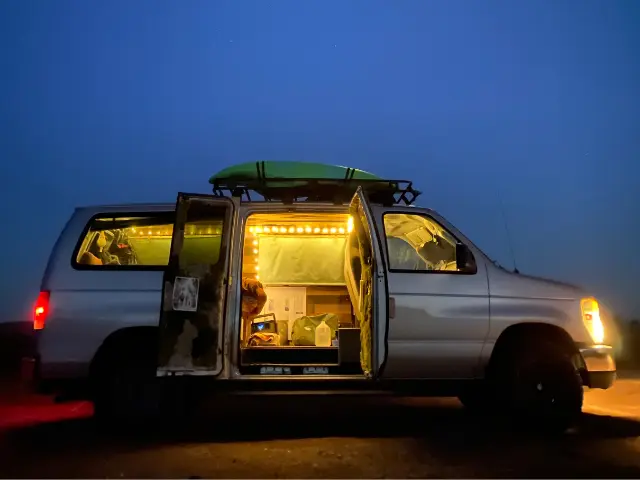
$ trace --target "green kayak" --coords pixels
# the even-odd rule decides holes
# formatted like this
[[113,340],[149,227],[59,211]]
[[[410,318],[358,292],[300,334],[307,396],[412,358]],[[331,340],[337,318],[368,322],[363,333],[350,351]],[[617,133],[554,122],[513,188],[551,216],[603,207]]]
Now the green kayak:
[[375,180],[382,181],[381,178],[368,172],[354,168],[317,163],[290,161],[260,161],[258,162],[248,162],[225,168],[211,177],[209,182],[213,184],[223,181],[235,180],[240,181],[267,181],[271,179],[286,180],[284,179],[294,180],[298,179],[335,180]]

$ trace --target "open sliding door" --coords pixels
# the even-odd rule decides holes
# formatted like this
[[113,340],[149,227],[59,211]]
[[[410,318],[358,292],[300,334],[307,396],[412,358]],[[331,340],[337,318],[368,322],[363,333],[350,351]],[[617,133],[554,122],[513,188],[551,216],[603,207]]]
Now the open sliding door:
[[365,375],[374,378],[378,376],[386,358],[387,304],[387,291],[384,263],[376,229],[366,196],[360,186],[350,204],[349,234],[345,254],[345,279],[360,331],[361,343],[361,365]]
[[230,199],[211,196],[180,193],[177,200],[175,222],[173,230],[168,266],[164,274],[162,304],[159,325],[159,341],[158,376],[172,373],[186,375],[219,375],[223,366],[223,320],[225,316],[225,302],[228,279],[229,254],[231,242],[233,204]]

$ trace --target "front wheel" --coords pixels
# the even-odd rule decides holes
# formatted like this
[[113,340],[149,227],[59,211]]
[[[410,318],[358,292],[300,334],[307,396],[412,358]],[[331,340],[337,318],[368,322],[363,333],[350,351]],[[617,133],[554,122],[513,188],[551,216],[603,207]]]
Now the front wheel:
[[581,415],[583,402],[583,387],[581,377],[572,360],[571,355],[553,346],[545,345],[515,349],[516,353],[497,380],[500,403],[515,421],[526,428],[551,433],[561,433],[574,425]]
[[495,399],[485,382],[481,383],[481,384],[470,386],[458,394],[458,399],[465,409],[471,413],[476,414],[482,414],[491,413],[495,403]]

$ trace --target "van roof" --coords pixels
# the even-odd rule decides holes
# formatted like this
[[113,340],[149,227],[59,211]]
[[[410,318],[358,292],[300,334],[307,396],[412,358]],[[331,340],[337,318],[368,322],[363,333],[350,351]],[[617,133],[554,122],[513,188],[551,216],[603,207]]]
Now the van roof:
[[86,205],[77,207],[76,210],[139,210],[143,211],[148,210],[171,210],[175,209],[175,203],[123,203],[121,204],[108,204]]

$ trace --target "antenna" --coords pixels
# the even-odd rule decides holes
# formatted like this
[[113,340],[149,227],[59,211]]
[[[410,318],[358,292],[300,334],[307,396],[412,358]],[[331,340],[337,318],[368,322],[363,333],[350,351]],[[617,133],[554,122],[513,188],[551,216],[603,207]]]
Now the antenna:
[[498,188],[496,194],[500,208],[501,214],[503,219],[505,231],[506,233],[508,245],[514,269],[513,272],[516,273],[520,273],[517,267],[515,255],[513,247],[513,244],[509,229],[506,215],[503,203],[500,196]]

